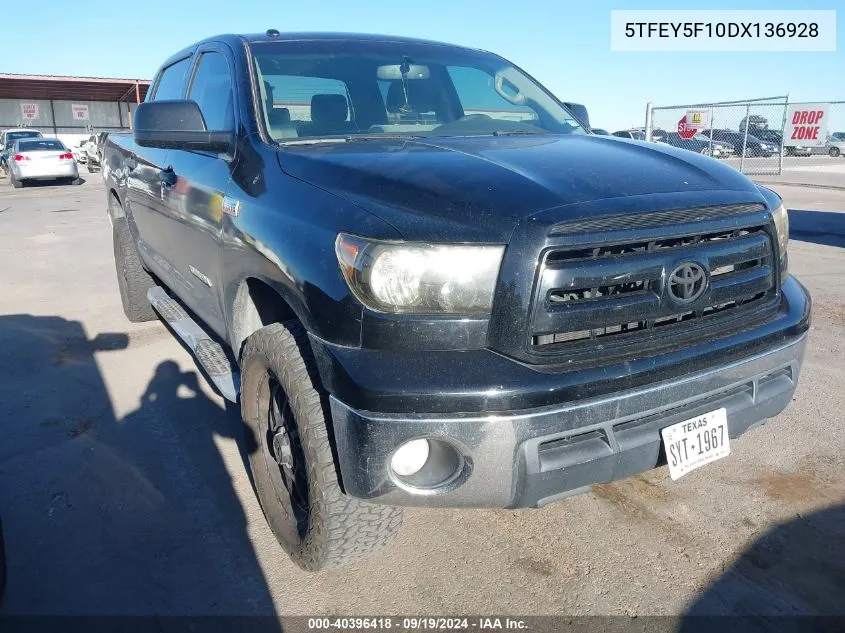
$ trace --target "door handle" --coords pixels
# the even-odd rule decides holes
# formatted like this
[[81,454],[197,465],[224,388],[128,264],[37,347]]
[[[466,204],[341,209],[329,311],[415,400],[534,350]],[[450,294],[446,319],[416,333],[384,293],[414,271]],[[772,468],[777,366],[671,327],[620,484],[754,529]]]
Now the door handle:
[[173,170],[172,166],[168,166],[168,167],[160,171],[159,175],[162,185],[169,188],[176,184],[177,178],[176,174]]

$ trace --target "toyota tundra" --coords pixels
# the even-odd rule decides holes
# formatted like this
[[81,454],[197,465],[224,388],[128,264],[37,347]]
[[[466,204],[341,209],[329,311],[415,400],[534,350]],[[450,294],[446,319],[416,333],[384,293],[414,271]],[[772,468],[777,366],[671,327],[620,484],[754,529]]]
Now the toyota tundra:
[[513,63],[482,50],[398,37],[270,32],[212,37],[175,54],[163,64],[133,119],[133,132],[108,136],[103,162],[119,289],[124,311],[131,322],[162,318],[185,343],[218,393],[241,406],[253,483],[270,526],[286,551],[303,569],[316,570],[347,563],[384,545],[400,524],[403,506],[533,508],[663,465],[673,480],[730,454],[734,439],[785,409],[796,388],[810,320],[810,297],[787,269],[788,216],[780,197],[717,160],[667,145],[590,134],[586,108],[559,99]]

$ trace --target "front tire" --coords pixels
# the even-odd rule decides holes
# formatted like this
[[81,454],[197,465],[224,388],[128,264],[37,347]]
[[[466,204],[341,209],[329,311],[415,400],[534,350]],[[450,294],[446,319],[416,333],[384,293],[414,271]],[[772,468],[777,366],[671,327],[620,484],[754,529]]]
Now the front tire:
[[831,147],[829,151],[829,156],[833,158],[835,158],[839,156],[841,152],[839,148],[837,147]]
[[401,524],[402,510],[396,507],[368,504],[346,495],[341,489],[330,435],[331,421],[305,329],[296,320],[268,325],[251,335],[244,344],[242,360],[242,381],[241,402],[243,419],[254,435],[255,445],[249,458],[256,491],[266,518],[278,541],[295,563],[305,570],[314,571],[336,567],[352,562],[381,548],[389,542]]
[[114,219],[113,228],[113,243],[116,271],[122,306],[126,317],[132,322],[145,322],[157,320],[157,315],[147,299],[147,292],[156,283],[143,267],[125,218]]

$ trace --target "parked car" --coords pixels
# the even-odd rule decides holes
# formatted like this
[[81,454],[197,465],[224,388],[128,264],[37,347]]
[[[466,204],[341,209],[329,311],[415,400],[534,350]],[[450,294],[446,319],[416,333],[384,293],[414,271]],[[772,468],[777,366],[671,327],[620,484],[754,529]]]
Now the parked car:
[[606,129],[590,127],[593,134],[600,135],[609,136],[610,134]]
[[[753,135],[760,140],[764,142],[770,143],[776,147],[778,154],[783,143],[783,133],[778,130],[751,128]],[[784,146],[784,154],[787,156],[809,156],[814,153],[811,147],[800,145],[787,145]],[[742,126],[740,126],[740,135],[742,135]]]
[[612,134],[614,136],[636,140],[645,140],[645,133],[641,131],[635,130],[620,130],[622,131],[617,131]]
[[42,133],[38,130],[27,128],[13,128],[15,129],[4,130],[0,135],[0,146],[3,148],[0,151],[0,167],[7,176],[9,172],[8,155],[15,141],[19,139],[30,138],[43,138]]
[[745,157],[770,157],[780,152],[779,146],[771,142],[762,141],[752,134],[748,134],[746,139],[745,134],[730,130],[712,130],[708,129],[702,131],[702,135],[715,140],[729,143],[733,145],[737,154],[741,155],[745,146]]
[[833,133],[828,139],[824,147],[827,153],[832,157],[838,157],[845,152],[845,133]]
[[672,146],[677,147],[716,158],[732,156],[734,150],[733,145],[725,142],[716,141],[702,135],[696,135],[690,139],[684,139],[677,133],[665,133],[661,141]]
[[[400,525],[402,506],[515,508],[539,506],[666,463],[673,479],[730,453],[729,441],[780,412],[793,398],[811,319],[809,295],[787,268],[788,217],[780,197],[718,161],[658,144],[610,142],[585,132],[570,109],[508,61],[488,52],[400,37],[268,33],[218,36],[177,52],[157,71],[147,100],[136,108],[133,132],[108,135],[103,162],[117,278],[124,312],[131,321],[167,320],[223,397],[237,403],[254,444],[248,453],[252,478],[266,518],[282,546],[301,567],[312,570],[345,564],[384,545]],[[495,103],[505,115],[469,113],[477,103]],[[507,119],[510,110],[533,114],[530,122]],[[690,498],[713,504],[703,489]],[[298,110],[277,107],[295,98]]]
[[77,164],[71,151],[59,139],[39,138],[27,138],[20,140],[16,140],[9,155],[10,178],[12,185],[16,188],[21,188],[27,181],[38,180],[61,180],[69,183],[80,184]]
[[84,138],[79,140],[76,145],[71,148],[71,150],[77,163],[85,163],[87,160],[86,144],[89,142],[89,138]]
[[88,171],[93,172],[101,167],[101,160],[104,144],[108,136],[109,132],[102,132],[91,136],[88,143],[86,145],[87,163]]
[[802,156],[809,156],[820,153],[813,147],[801,145],[786,145],[784,151],[786,156],[793,156],[797,157]]

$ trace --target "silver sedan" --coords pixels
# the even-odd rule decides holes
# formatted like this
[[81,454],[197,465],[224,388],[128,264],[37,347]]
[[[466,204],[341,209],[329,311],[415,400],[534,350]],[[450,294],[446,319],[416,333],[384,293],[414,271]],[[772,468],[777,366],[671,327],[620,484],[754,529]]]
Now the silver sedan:
[[59,180],[69,183],[76,184],[80,183],[77,163],[70,149],[57,139],[38,138],[17,140],[8,157],[11,184],[16,188],[22,187],[25,182],[33,180]]
[[845,154],[845,133],[835,133],[828,138],[824,148],[827,154],[835,158]]

